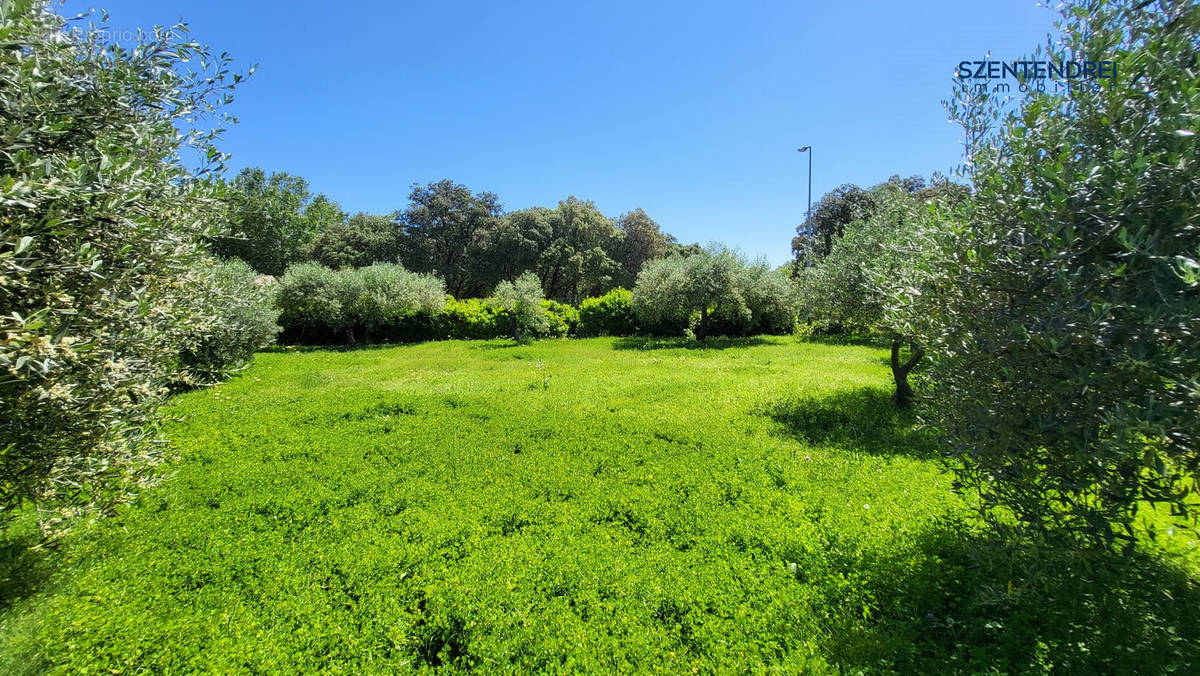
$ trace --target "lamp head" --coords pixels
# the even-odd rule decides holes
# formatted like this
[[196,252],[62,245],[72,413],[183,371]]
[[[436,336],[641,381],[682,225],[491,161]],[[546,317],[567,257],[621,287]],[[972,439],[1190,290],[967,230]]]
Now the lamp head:
[[810,145],[806,145],[797,149],[799,153],[800,152],[805,152],[811,150],[811,146]]

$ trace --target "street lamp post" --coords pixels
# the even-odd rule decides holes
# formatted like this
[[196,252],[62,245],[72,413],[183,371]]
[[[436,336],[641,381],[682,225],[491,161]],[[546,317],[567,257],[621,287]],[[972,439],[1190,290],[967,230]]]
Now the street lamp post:
[[808,174],[808,203],[806,214],[806,221],[811,217],[812,173],[812,158],[813,154],[811,145],[807,145],[802,147],[798,148],[798,152],[804,153],[807,152],[809,161]]

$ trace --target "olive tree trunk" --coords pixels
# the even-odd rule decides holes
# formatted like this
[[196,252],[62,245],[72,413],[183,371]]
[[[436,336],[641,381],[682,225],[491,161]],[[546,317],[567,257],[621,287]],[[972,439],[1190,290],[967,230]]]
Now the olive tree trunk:
[[909,359],[902,364],[900,360],[900,350],[902,342],[898,337],[891,342],[891,367],[895,385],[895,392],[893,396],[893,401],[897,407],[903,408],[910,405],[913,393],[912,389],[908,382],[908,376],[911,371],[924,356],[924,349],[913,345]]

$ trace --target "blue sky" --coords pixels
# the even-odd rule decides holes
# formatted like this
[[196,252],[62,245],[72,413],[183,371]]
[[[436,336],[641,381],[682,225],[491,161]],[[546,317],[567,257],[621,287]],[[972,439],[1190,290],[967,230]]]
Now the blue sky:
[[807,159],[794,149],[814,145],[813,199],[842,183],[875,184],[893,174],[947,172],[961,160],[960,132],[948,122],[940,101],[949,94],[954,67],[962,59],[1017,58],[1045,39],[1054,15],[1031,0],[874,2],[443,2],[422,3],[112,0],[94,5],[71,0],[64,14],[104,6],[116,31],[187,20],[196,39],[259,69],[237,94],[231,110],[242,121],[225,135],[231,170],[251,165],[299,174],[350,211],[390,212],[405,206],[410,185],[446,178],[497,194],[507,209],[554,204],[571,194],[594,201],[610,217],[640,206],[682,242],[721,240],[778,264],[788,259],[790,240],[805,208]]

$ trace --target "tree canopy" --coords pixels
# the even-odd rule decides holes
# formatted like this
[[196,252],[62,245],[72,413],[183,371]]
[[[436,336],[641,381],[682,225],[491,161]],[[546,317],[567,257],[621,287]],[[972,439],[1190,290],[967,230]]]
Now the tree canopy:
[[309,245],[323,227],[344,220],[344,214],[338,206],[323,195],[312,196],[306,179],[283,172],[274,172],[268,175],[261,168],[245,168],[228,185],[228,210],[230,225],[228,232],[213,239],[213,252],[225,258],[240,258],[262,274],[279,275],[290,265],[306,259]]
[[474,193],[465,186],[446,179],[424,186],[414,185],[409,196],[411,204],[397,216],[401,230],[403,247],[402,261],[409,269],[419,272],[432,272],[443,278],[450,294],[460,297],[484,293],[483,272],[486,256],[483,249],[487,233],[497,227],[503,210],[496,195],[488,192]]

